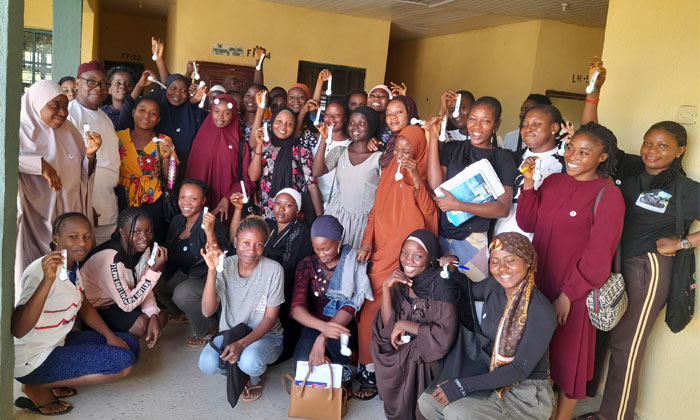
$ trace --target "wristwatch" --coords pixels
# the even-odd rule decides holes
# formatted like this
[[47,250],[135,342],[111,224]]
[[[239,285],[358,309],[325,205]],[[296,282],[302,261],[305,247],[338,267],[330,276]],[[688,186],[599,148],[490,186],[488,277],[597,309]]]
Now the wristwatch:
[[687,238],[682,238],[680,242],[681,249],[690,249],[692,246],[690,242]]

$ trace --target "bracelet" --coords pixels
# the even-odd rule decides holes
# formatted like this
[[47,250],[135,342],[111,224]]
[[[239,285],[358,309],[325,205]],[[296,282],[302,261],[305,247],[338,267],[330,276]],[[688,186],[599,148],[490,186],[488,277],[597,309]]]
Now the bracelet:
[[599,99],[594,99],[596,100],[587,98],[586,97],[585,102],[593,104],[597,104],[599,101]]
[[262,156],[262,152],[258,152],[254,150],[254,155],[261,156]]

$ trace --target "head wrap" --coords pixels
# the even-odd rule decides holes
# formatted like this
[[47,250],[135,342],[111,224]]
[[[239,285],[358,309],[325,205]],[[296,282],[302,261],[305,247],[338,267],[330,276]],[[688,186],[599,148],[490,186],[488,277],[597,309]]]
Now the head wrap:
[[[412,284],[411,288],[418,297],[422,299],[429,299],[453,303],[457,302],[459,295],[459,287],[457,283],[454,279],[443,279],[440,274],[441,270],[438,260],[441,256],[440,247],[437,237],[428,230],[422,229],[414,231],[407,237],[402,246],[409,241],[413,241],[419,244],[427,253],[428,265],[425,271],[412,278]],[[401,271],[404,267],[400,264]]]
[[[193,140],[204,120],[206,116],[203,110],[199,108],[197,104],[192,104],[187,97],[183,104],[176,106],[172,105],[168,100],[164,91],[159,92],[163,92],[160,99],[161,119],[156,130],[169,136],[173,141],[179,159],[184,165],[187,161]],[[177,80],[182,80],[186,88],[189,86],[190,80],[180,74],[170,74],[166,80],[165,85],[168,87]]]
[[226,93],[226,89],[223,86],[219,85],[215,85],[211,87],[210,92],[217,92]]
[[316,218],[311,227],[311,237],[321,237],[336,241],[341,241],[343,237],[343,233],[344,229],[338,220],[338,219],[333,216],[328,215],[324,215]]
[[297,211],[300,211],[302,207],[302,198],[301,194],[292,188],[285,188],[280,190],[276,193],[274,197],[276,198],[281,194],[287,194],[291,196],[294,200],[296,203],[297,207]]
[[80,64],[77,73],[77,77],[86,72],[91,71],[98,71],[104,73],[106,77],[107,72],[102,64],[95,60],[93,60],[88,62]]
[[391,97],[392,99],[392,95],[390,90],[386,85],[380,84],[381,85],[377,85],[374,87],[368,92],[368,97],[374,90],[379,89],[386,91],[386,92],[390,99]]
[[379,114],[372,108],[368,106],[359,106],[352,111],[350,115],[357,113],[362,114],[365,118],[367,123],[368,133],[370,139],[376,131],[379,123]]
[[294,131],[296,128],[296,119],[293,113],[290,109],[285,107],[277,110],[272,116],[271,120],[273,125],[278,115],[283,112],[289,112],[294,122],[294,126],[289,138],[281,139],[276,136],[273,129],[270,133],[270,140],[272,145],[280,148],[277,153],[275,160],[270,187],[270,194],[275,195],[282,189],[293,186],[292,159],[293,161],[293,148],[299,144],[299,138],[294,136]]
[[[386,167],[391,161],[394,155],[395,143],[399,133],[392,132],[385,146],[385,149],[380,159],[380,164],[382,168]],[[419,118],[415,101],[409,96],[400,95],[393,98],[392,101],[400,101],[406,109],[407,117],[407,124],[411,125],[409,121],[413,118]]]
[[300,83],[296,83],[292,85],[291,85],[289,89],[287,89],[287,92],[291,91],[292,89],[297,88],[303,90],[307,97],[307,100],[312,98],[312,94],[310,89],[306,84]]
[[[537,256],[529,239],[520,233],[512,232],[507,232],[496,235],[489,246],[489,251],[503,250],[522,258],[529,267],[525,278],[519,284],[507,302],[498,327],[497,338],[494,343],[490,366],[490,371],[509,363],[513,360],[524,331],[527,320],[527,313],[534,284],[534,277],[537,266]],[[510,387],[503,387],[495,390],[503,400],[503,392]]]

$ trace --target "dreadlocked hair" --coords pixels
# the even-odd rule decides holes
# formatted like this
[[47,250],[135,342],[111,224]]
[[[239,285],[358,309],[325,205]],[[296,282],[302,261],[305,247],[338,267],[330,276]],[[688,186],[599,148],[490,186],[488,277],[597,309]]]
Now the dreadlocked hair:
[[[79,218],[85,220],[89,225],[90,223],[89,219],[83,214],[78,212],[68,212],[60,215],[53,221],[52,228],[52,237],[59,234],[63,224],[66,220],[74,218]],[[53,251],[56,249],[56,244],[52,241],[49,248]]]
[[131,256],[134,231],[135,226],[139,218],[146,218],[150,223],[152,227],[154,225],[149,214],[139,207],[128,207],[119,213],[117,224],[117,228],[112,235],[112,239],[119,240],[120,236],[119,230],[121,229],[128,230],[127,249],[125,249],[127,256]]
[[[473,103],[472,109],[479,105],[484,105],[490,108],[494,114],[494,122],[500,121],[502,112],[502,108],[501,104],[499,100],[493,97],[489,96],[482,96]],[[493,148],[498,148],[497,136],[495,130],[491,136],[491,144]]]
[[[679,157],[674,159],[669,168],[656,175],[651,184],[650,189],[667,189],[680,175],[684,176],[685,172],[682,166],[683,153]],[[654,124],[647,130],[644,136],[645,138],[652,130],[663,130],[670,134],[675,138],[678,147],[682,147],[687,146],[687,130],[681,125],[673,121],[662,121]],[[632,163],[628,165],[624,165],[617,178],[620,179],[639,176],[646,170],[644,163],[641,159],[637,159]]]
[[264,218],[260,216],[256,215],[249,215],[240,222],[236,230],[235,234],[236,238],[242,231],[250,229],[257,229],[261,233],[265,239],[269,236],[269,230]]
[[606,178],[614,175],[617,164],[616,153],[617,155],[617,139],[613,132],[604,126],[591,121],[582,126],[575,132],[574,137],[580,133],[585,133],[598,139],[603,146],[603,153],[609,154],[606,160],[600,163],[596,169],[596,174],[601,177]]

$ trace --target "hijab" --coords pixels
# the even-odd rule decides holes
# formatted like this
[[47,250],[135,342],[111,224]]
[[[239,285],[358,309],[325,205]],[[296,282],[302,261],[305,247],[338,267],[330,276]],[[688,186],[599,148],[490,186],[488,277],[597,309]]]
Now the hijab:
[[[395,143],[399,133],[394,133],[392,132],[385,146],[385,150],[380,158],[380,165],[383,169],[390,163],[393,157],[393,153],[395,148]],[[415,101],[409,96],[400,95],[402,96],[395,96],[392,100],[397,100],[403,103],[406,109],[408,118],[408,123],[410,126],[410,120],[414,118],[419,118]]]
[[[417,243],[425,250],[428,255],[428,266],[425,271],[412,278],[412,284],[411,288],[417,296],[422,299],[441,301],[449,303],[456,303],[459,296],[459,287],[456,281],[450,278],[444,280],[441,276],[441,269],[438,260],[441,256],[439,243],[437,237],[430,230],[420,229],[412,232],[403,242],[402,247],[408,241],[413,241]],[[401,271],[404,267],[400,265]]]
[[367,123],[368,134],[370,138],[373,136],[376,131],[379,124],[379,114],[372,108],[368,106],[364,105],[357,108],[350,113],[350,115],[357,113],[361,114],[364,116]]
[[311,237],[320,237],[335,241],[342,241],[344,228],[340,223],[337,218],[331,215],[323,215],[316,218],[311,227]]
[[[288,187],[293,187],[292,160],[293,162],[293,147],[299,145],[299,138],[293,137],[293,133],[286,139],[279,139],[275,134],[273,129],[269,134],[272,145],[280,148],[277,153],[274,165],[270,187],[270,195],[275,196],[281,190]],[[285,107],[277,110],[273,115],[271,120],[273,125],[276,118],[281,112],[289,112],[294,121],[294,126],[293,131],[296,127],[296,119],[291,109]]]
[[[219,128],[215,125],[212,112],[207,116],[196,135],[192,143],[192,148],[187,162],[186,173],[186,178],[195,178],[203,181],[210,186],[206,201],[215,207],[222,198],[230,195],[232,187],[240,181],[237,177],[237,171],[239,162],[240,136],[239,118],[236,112],[238,105],[233,97],[227,94],[219,94],[214,101],[226,101],[231,105],[232,117],[230,123],[225,127]],[[248,172],[246,167],[243,172]]]
[[189,84],[189,80],[180,74],[171,74],[166,80],[166,91],[164,91],[160,101],[161,113],[161,119],[158,125],[157,131],[168,135],[173,141],[178,157],[182,163],[186,163],[192,144],[194,138],[205,117],[205,112],[199,108],[197,104],[192,104],[188,97],[182,105],[174,106],[168,101],[166,93],[168,87],[177,80],[182,80],[187,88]]

